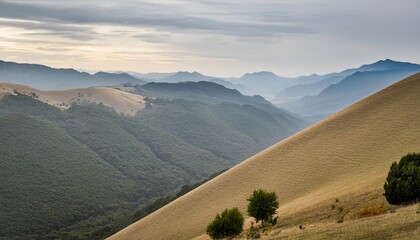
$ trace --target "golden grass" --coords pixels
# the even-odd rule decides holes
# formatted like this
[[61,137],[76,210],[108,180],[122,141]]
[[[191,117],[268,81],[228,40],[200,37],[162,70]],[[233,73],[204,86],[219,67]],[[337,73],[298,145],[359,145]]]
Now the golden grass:
[[[141,220],[131,225],[109,238],[113,240],[124,239],[209,239],[205,234],[205,228],[215,215],[226,208],[239,207],[242,212],[246,212],[247,198],[254,189],[263,188],[277,193],[280,203],[278,224],[286,223],[290,225],[314,223],[336,224],[337,218],[343,217],[345,227],[349,220],[356,221],[356,214],[364,205],[383,202],[382,189],[391,162],[397,161],[406,153],[420,151],[420,74],[416,74],[379,92],[353,105],[325,120],[300,132],[261,152],[214,179]],[[331,209],[331,204],[344,207],[342,213]],[[250,226],[250,218],[246,223],[246,227]],[[360,223],[370,218],[361,218]],[[374,223],[371,230],[376,231]],[[349,227],[349,231],[355,230]],[[373,218],[384,216],[380,215]]]
[[389,207],[384,204],[374,204],[376,205],[371,205],[364,208],[360,210],[357,214],[358,217],[361,218],[373,216],[383,214],[389,211]]
[[346,239],[417,239],[420,234],[420,215],[416,213],[416,206],[408,206],[396,210],[395,213],[387,213],[380,215],[359,219],[345,221],[342,223],[330,222],[326,222],[310,225],[301,230],[296,226],[285,227],[277,229],[277,232],[273,232],[263,237],[263,239]]
[[0,98],[8,94],[15,94],[14,91],[31,96],[33,92],[37,95],[36,99],[40,101],[51,105],[61,109],[68,109],[71,105],[79,103],[93,103],[97,104],[101,103],[106,106],[114,108],[119,113],[127,115],[134,115],[145,107],[144,97],[139,95],[134,94],[112,88],[102,87],[93,88],[75,89],[60,91],[43,91],[22,85],[6,83],[0,83]]

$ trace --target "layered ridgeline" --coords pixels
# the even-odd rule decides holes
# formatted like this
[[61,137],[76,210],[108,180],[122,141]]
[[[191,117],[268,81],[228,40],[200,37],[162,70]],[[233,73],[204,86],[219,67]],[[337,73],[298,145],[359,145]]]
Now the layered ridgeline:
[[122,91],[118,89],[105,87],[100,87],[79,89],[75,89],[59,91],[44,91],[23,85],[12,84],[8,83],[0,83],[0,98],[9,95],[15,95],[20,94],[29,96],[37,100],[48,104],[63,110],[68,109],[75,104],[100,104],[112,108],[117,112],[126,115],[134,115],[145,108],[145,101],[143,96]]
[[279,104],[296,100],[306,96],[312,96],[316,95],[320,93],[325,89],[330,86],[338,83],[345,78],[353,74],[358,72],[383,71],[392,71],[399,70],[404,71],[411,72],[415,71],[419,69],[419,65],[410,63],[395,61],[388,59],[369,64],[365,64],[357,68],[353,68],[344,70],[340,72],[335,73],[331,73],[323,75],[318,75],[314,74],[310,76],[304,76],[296,78],[294,82],[293,86],[284,89],[277,94],[275,99],[273,99],[274,102]]
[[[370,95],[402,79],[420,71],[420,65],[410,63],[398,62],[390,60],[385,60],[371,64],[362,66],[356,69],[351,69],[332,75],[327,78],[308,85],[299,85],[284,90],[278,94],[278,98],[288,98],[293,100],[296,96],[301,97],[301,99],[280,104],[281,107],[305,117],[311,117],[318,120],[330,115]],[[305,97],[303,94],[310,95]]]
[[83,88],[95,86],[112,86],[127,83],[142,84],[147,83],[144,81],[125,73],[114,73],[100,72],[93,74],[82,72],[72,69],[58,69],[36,64],[26,64],[2,61],[0,59],[0,82],[6,82],[20,84],[44,90],[61,90],[77,88]]
[[[0,182],[5,183],[1,187],[0,221],[2,226],[0,239],[57,238],[86,239],[101,239],[129,222],[135,212],[156,198],[175,193],[184,185],[198,182],[221,170],[231,167],[264,148],[306,126],[305,122],[280,111],[272,112],[256,106],[225,101],[214,103],[181,99],[148,98],[114,89],[105,88],[81,89],[58,92],[41,91],[21,85],[0,84],[1,152]],[[138,114],[128,114],[120,106],[139,106]],[[61,101],[78,97],[80,101]],[[127,97],[114,97],[122,94]]]
[[[205,230],[207,225],[216,215],[225,209],[238,206],[242,212],[246,212],[247,198],[254,189],[263,188],[278,193],[280,205],[278,222],[281,224],[285,220],[309,224],[311,219],[315,222],[323,219],[336,223],[336,219],[328,219],[331,214],[331,203],[347,204],[344,210],[348,217],[354,214],[352,206],[356,208],[382,198],[383,186],[391,162],[399,160],[406,152],[418,152],[420,144],[420,125],[418,121],[420,114],[420,99],[417,95],[420,91],[420,74],[417,74],[393,85],[353,105],[325,120],[263,151],[145,218],[131,225],[110,238],[111,240],[122,239],[206,239]],[[402,233],[402,229],[414,229],[397,226],[396,234]],[[160,231],[164,227],[165,231]]]
[[[246,132],[249,137],[255,138],[258,134],[260,138],[266,138],[270,139],[274,136],[284,136],[292,132],[296,132],[308,125],[306,122],[283,110],[275,107],[261,96],[247,96],[234,89],[230,89],[218,84],[210,82],[202,81],[198,82],[162,83],[149,83],[142,86],[136,85],[137,86],[127,85],[122,89],[148,97],[171,99],[182,99],[192,101],[198,101],[203,103],[215,105],[210,112],[218,119],[223,121],[234,128],[240,128],[242,132]],[[257,128],[265,128],[264,134]],[[236,105],[240,105],[241,110],[239,112]],[[266,120],[265,121],[258,121],[258,117]]]

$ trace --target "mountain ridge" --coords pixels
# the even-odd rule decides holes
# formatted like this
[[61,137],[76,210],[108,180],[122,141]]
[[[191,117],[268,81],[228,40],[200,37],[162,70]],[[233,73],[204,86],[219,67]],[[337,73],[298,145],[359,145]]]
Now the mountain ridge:
[[63,90],[75,88],[82,88],[98,86],[109,86],[127,83],[143,84],[147,82],[138,79],[126,73],[114,73],[98,72],[94,74],[90,74],[86,72],[80,72],[71,68],[54,68],[38,64],[34,64],[10,62],[0,60],[0,81],[26,85],[44,90]]

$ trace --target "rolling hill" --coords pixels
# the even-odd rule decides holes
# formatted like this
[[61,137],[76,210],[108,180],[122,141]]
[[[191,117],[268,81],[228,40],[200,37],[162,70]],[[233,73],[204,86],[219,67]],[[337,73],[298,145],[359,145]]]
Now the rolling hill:
[[[311,221],[303,218],[311,215],[313,221],[328,220],[327,210],[331,211],[330,204],[344,198],[348,208],[348,216],[354,214],[353,210],[365,204],[383,199],[383,185],[391,163],[398,160],[408,152],[418,152],[420,144],[420,125],[418,121],[420,114],[420,99],[417,95],[420,91],[420,74],[415,74],[379,92],[284,140],[261,152],[198,188],[171,203],[145,218],[133,224],[109,238],[110,240],[129,239],[206,239],[205,228],[215,215],[227,208],[238,206],[242,212],[246,211],[247,198],[254,189],[262,188],[277,192],[280,202],[279,221]],[[372,226],[371,231],[378,226]],[[405,215],[398,214],[400,218]]]
[[44,91],[22,85],[5,83],[0,83],[0,98],[8,94],[15,95],[18,93],[32,97],[37,100],[48,104],[63,110],[68,109],[73,105],[78,104],[102,104],[105,106],[112,108],[119,113],[133,116],[146,107],[144,97],[139,95],[130,93],[113,88],[103,87],[76,89],[57,91]]
[[114,73],[98,72],[94,74],[90,74],[85,72],[80,72],[73,69],[58,69],[36,64],[29,64],[1,61],[0,59],[0,82],[6,82],[25,85],[44,90],[62,90],[78,88],[83,88],[97,86],[109,86],[118,85],[126,83],[141,84],[147,83],[144,81],[125,73]]

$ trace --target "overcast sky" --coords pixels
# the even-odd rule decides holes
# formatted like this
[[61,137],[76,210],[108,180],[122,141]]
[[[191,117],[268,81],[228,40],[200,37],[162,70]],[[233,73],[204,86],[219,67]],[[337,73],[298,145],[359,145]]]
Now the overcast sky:
[[327,0],[170,0],[65,0],[20,0],[6,1],[0,0],[0,60],[46,64],[55,67],[68,67],[90,70],[153,72],[194,71],[217,76],[239,76],[246,72],[271,71],[282,76],[290,76],[337,71],[386,58],[420,63],[420,0],[355,0],[349,1]]

